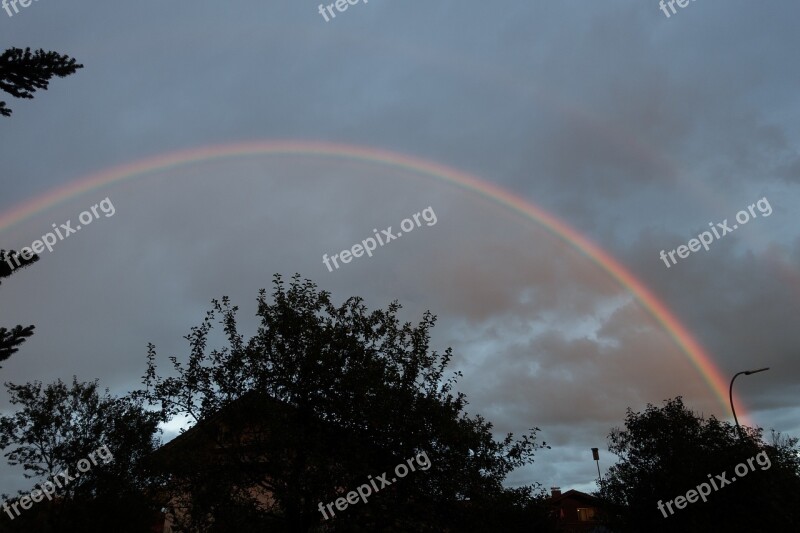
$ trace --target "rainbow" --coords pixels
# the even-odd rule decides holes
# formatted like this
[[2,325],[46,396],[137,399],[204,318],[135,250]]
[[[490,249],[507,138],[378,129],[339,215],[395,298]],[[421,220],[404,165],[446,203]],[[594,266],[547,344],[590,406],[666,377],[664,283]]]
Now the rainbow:
[[[725,412],[729,413],[727,382],[710,355],[665,305],[638,279],[612,256],[552,214],[524,199],[517,197],[500,187],[460,171],[435,163],[380,149],[325,142],[299,141],[257,141],[197,148],[157,156],[104,171],[55,189],[0,214],[0,232],[5,229],[63,201],[115,182],[153,172],[212,159],[259,155],[293,155],[334,157],[370,162],[414,172],[448,182],[481,195],[545,227],[558,237],[581,252],[604,270],[621,285],[633,294],[650,315],[664,328],[698,371],[718,399]],[[744,412],[741,418],[745,424],[751,425],[748,414]]]

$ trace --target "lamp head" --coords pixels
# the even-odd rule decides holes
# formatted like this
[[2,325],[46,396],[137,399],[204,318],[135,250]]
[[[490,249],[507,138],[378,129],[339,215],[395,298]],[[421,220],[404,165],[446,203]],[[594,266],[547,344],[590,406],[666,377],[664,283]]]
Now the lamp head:
[[768,368],[770,367],[761,368],[761,369],[745,371],[744,374],[746,375],[750,375],[756,373],[762,372],[770,369]]

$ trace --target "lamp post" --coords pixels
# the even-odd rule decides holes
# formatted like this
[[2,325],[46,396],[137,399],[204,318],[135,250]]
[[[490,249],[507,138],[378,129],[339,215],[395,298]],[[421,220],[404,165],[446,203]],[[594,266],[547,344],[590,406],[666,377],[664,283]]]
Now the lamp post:
[[601,479],[600,469],[599,468],[599,449],[597,448],[591,448],[593,455],[593,459],[597,462],[598,478],[599,479]]
[[769,370],[769,367],[766,367],[755,370],[751,370],[739,372],[734,375],[731,381],[729,389],[729,396],[731,408],[734,418],[738,436],[739,436],[740,440],[742,439],[741,431],[735,411],[732,394],[733,386],[735,380],[740,374],[749,375]]

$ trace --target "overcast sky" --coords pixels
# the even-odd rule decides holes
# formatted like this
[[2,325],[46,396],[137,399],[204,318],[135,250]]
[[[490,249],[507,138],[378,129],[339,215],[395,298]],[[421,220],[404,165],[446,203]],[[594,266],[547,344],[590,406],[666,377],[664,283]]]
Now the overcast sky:
[[[759,426],[799,436],[800,232],[796,210],[800,202],[798,3],[791,1],[697,0],[667,18],[655,1],[361,1],[326,22],[314,1],[104,2],[39,0],[10,17],[0,10],[0,45],[51,49],[73,56],[86,67],[26,101],[0,95],[15,112],[0,121],[0,214],[89,175],[178,150],[243,142],[287,139],[332,142],[396,152],[472,174],[551,212],[615,257],[667,305],[711,355],[726,380],[739,370],[769,366],[771,371],[737,380],[740,407]],[[238,157],[180,165],[131,178],[66,200],[0,232],[0,248],[21,248],[108,197],[115,210],[41,254],[41,262],[5,280],[0,288],[0,325],[36,324],[36,334],[1,369],[3,381],[99,380],[118,394],[140,386],[148,341],[156,344],[161,361],[189,353],[182,337],[206,315],[211,299],[227,295],[239,306],[242,328],[252,334],[258,288],[270,290],[273,273],[308,277],[340,301],[357,294],[373,309],[398,299],[405,319],[417,321],[427,308],[439,317],[432,341],[438,351],[452,345],[471,413],[483,413],[502,432],[538,427],[552,449],[538,452],[534,466],[512,474],[508,484],[540,483],[592,491],[596,472],[589,448],[600,447],[603,470],[613,462],[605,436],[623,422],[627,406],[639,411],[679,394],[696,411],[728,418],[727,410],[681,349],[632,294],[580,252],[538,224],[485,197],[408,169],[353,159],[297,154]],[[321,256],[335,254],[430,206],[437,219],[329,273]],[[727,219],[762,199],[743,225],[668,267],[659,257]],[[0,493],[29,487],[19,468],[0,467]],[[9,413],[8,394],[2,390],[0,409]]]

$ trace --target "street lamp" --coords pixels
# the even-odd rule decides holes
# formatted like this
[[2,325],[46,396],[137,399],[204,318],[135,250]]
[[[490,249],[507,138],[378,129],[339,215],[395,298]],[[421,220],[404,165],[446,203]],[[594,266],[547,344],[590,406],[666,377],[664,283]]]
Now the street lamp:
[[736,427],[740,440],[742,439],[741,431],[735,411],[732,394],[733,386],[735,380],[740,374],[749,375],[769,370],[769,366],[761,369],[744,371],[738,373],[734,375],[731,381],[729,389],[729,395],[731,408],[734,418]]
[[601,479],[602,475],[601,477],[599,466],[599,449],[597,448],[591,448],[593,455],[593,459],[596,461],[597,465],[598,475],[598,479]]

